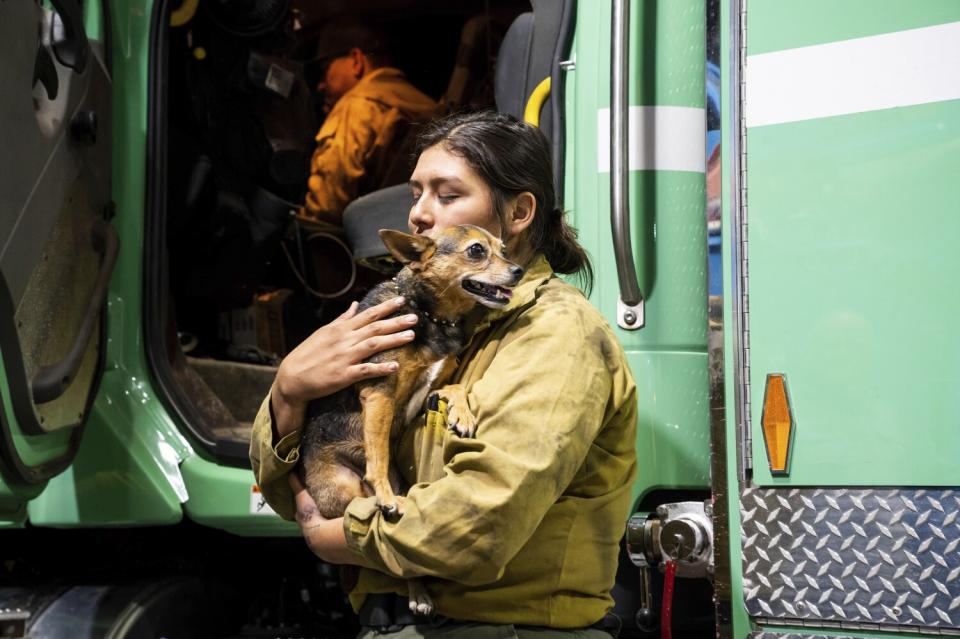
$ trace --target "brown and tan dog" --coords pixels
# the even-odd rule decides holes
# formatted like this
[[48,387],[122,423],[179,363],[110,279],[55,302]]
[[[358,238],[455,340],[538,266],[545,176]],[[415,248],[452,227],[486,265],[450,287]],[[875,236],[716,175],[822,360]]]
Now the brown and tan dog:
[[[403,514],[404,504],[396,472],[390,467],[390,446],[399,429],[420,414],[429,392],[444,385],[456,367],[456,356],[464,345],[463,318],[479,304],[494,308],[506,305],[524,270],[506,259],[502,242],[478,226],[462,225],[443,230],[435,239],[382,229],[379,234],[388,249],[404,266],[395,278],[372,289],[360,303],[359,311],[402,294],[406,301],[397,314],[416,313],[419,317],[413,342],[381,353],[367,361],[396,361],[400,366],[395,374],[358,383],[331,396],[314,401],[309,405],[301,446],[305,484],[324,518],[341,517],[352,498],[374,494],[384,514],[395,519]],[[449,385],[441,395],[448,403],[448,426],[462,437],[472,437],[477,426],[468,409],[464,388]],[[411,584],[411,610],[429,614],[430,603],[422,588]]]

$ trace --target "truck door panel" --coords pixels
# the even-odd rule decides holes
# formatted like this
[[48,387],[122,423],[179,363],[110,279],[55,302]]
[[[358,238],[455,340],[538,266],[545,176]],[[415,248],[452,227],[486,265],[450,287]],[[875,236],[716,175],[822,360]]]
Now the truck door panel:
[[0,126],[5,149],[0,159],[0,347],[3,365],[2,424],[3,479],[12,505],[34,494],[44,482],[67,466],[75,452],[102,366],[101,309],[118,247],[115,233],[105,218],[110,214],[110,131],[111,109],[110,79],[100,44],[88,41],[84,28],[84,14],[78,2],[65,0],[44,5],[33,3],[5,3],[0,9],[0,33],[5,44],[4,91],[0,99]]

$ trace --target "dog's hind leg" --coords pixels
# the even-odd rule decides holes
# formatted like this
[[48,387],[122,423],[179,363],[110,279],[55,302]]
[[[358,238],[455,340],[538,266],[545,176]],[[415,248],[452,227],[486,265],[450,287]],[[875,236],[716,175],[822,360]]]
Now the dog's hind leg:
[[434,604],[423,582],[419,579],[407,579],[408,591],[409,609],[412,614],[416,615],[427,616],[432,614],[434,609]]
[[390,457],[390,440],[395,411],[395,404],[392,398],[384,393],[368,388],[361,391],[361,400],[363,408],[363,425],[364,447],[366,458],[366,471],[364,479],[372,486],[381,510],[389,517],[398,517],[403,514],[403,500],[397,497],[391,485],[389,469]]
[[304,479],[307,490],[316,503],[318,510],[322,516],[329,519],[341,517],[352,499],[368,494],[361,475],[349,464],[341,463],[336,452],[330,447],[315,458],[304,460]]

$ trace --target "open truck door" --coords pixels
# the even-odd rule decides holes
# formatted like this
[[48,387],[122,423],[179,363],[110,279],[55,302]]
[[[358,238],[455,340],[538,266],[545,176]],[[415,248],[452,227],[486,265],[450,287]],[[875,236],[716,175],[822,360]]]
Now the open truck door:
[[111,147],[111,83],[105,46],[88,38],[79,1],[55,0],[49,3],[21,2],[0,4],[0,40],[4,41],[3,91],[0,95],[0,236],[0,502],[0,524],[21,524],[26,518],[26,503],[42,491],[48,480],[68,468],[75,455],[103,367],[102,309],[118,248],[117,235],[108,221],[111,209],[110,167]]
[[725,59],[736,61],[725,78],[723,235],[726,260],[725,360],[712,361],[727,375],[714,389],[725,394],[726,445],[729,472],[724,486],[715,482],[715,494],[729,495],[730,592],[735,637],[767,637],[960,635],[960,556],[958,484],[960,344],[955,327],[958,310],[955,279],[960,263],[956,248],[960,117],[960,6],[950,2],[924,4],[924,11],[889,11],[869,27],[863,17],[876,7],[871,3],[847,3],[826,15],[803,3],[756,2],[726,4]]

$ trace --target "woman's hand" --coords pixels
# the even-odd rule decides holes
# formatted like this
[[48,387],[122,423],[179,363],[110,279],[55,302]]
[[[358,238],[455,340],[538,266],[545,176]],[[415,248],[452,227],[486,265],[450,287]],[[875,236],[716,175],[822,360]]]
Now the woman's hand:
[[274,414],[275,435],[280,438],[302,427],[305,408],[309,401],[332,394],[360,380],[386,375],[398,369],[395,362],[368,363],[363,361],[379,352],[405,344],[414,338],[411,328],[416,324],[417,315],[408,315],[382,320],[396,311],[404,302],[402,296],[385,301],[358,314],[356,301],[339,318],[320,328],[288,354],[280,366],[272,388],[271,403]]

